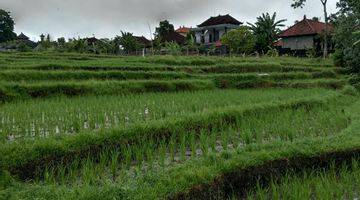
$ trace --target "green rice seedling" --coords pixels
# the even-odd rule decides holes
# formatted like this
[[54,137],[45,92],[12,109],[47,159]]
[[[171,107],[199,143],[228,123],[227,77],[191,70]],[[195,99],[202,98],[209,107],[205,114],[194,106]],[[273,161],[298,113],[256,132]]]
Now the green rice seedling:
[[180,139],[179,146],[180,144],[180,151],[179,149],[180,155],[180,160],[182,161],[186,161],[187,144],[187,142],[188,142],[186,134],[183,134]]
[[109,162],[109,159],[111,163],[112,159],[112,154],[110,149],[105,149],[100,153],[99,160],[99,164],[96,166],[99,166],[101,168],[100,171],[104,171],[105,169],[105,168]]
[[176,161],[175,160],[177,149],[177,140],[176,136],[172,135],[169,142],[169,153],[170,161],[172,162]]
[[[148,109],[148,121],[166,118],[174,118],[188,115],[188,114],[206,111],[209,108],[215,109],[230,106],[247,106],[254,103],[270,102],[284,100],[296,99],[306,96],[314,96],[332,94],[335,92],[318,89],[304,90],[295,91],[297,90],[280,89],[282,90],[256,90],[238,91],[234,90],[220,91],[211,91],[192,93],[160,94],[153,94],[118,96],[69,98],[61,98],[14,103],[0,105],[0,120],[1,124],[0,135],[7,141],[8,138],[14,138],[10,140],[20,140],[33,139],[37,137],[46,137],[57,136],[71,133],[88,132],[99,129],[109,129],[115,127],[128,127],[136,123],[144,122],[143,114],[139,116],[139,113],[143,113]],[[46,130],[47,134],[40,130]],[[163,113],[167,113],[164,117]]]
[[209,148],[209,141],[207,132],[203,131],[201,131],[200,134],[200,145],[202,152],[204,156],[207,156]]
[[66,184],[67,183],[66,176],[67,178],[66,173],[67,173],[66,166],[65,167],[62,163],[58,169],[57,167],[57,176],[58,178],[57,182],[58,182],[62,184]]
[[53,168],[50,167],[46,167],[44,173],[44,183],[51,184],[55,184],[56,182],[54,175],[55,173],[54,174]]
[[136,166],[139,168],[141,168],[142,162],[143,164],[144,152],[144,147],[142,145],[138,145],[133,147],[132,148],[135,154],[135,158]]
[[116,179],[118,175],[119,163],[120,153],[118,152],[116,152],[112,154],[111,159],[110,167],[112,179],[114,181],[116,181]]
[[121,147],[121,151],[123,158],[122,163],[126,170],[127,169],[131,166],[131,165],[133,161],[133,157],[134,159],[132,148],[128,145],[124,145]]
[[198,145],[196,137],[196,133],[193,131],[189,133],[190,142],[191,156],[192,158],[196,158],[197,154]]
[[209,136],[209,138],[210,146],[213,152],[216,152],[217,146],[218,132],[213,130],[212,130]]
[[96,176],[94,169],[94,165],[90,158],[89,157],[84,160],[82,166],[84,167],[80,170],[82,170],[82,175],[81,173],[82,180],[84,185],[89,185],[93,184]]
[[162,141],[159,146],[158,151],[158,156],[160,167],[163,168],[166,166],[166,162],[167,146],[165,142],[163,141]]
[[305,171],[300,174],[290,172],[278,181],[272,180],[270,185],[268,187],[258,186],[248,194],[249,199],[268,199],[269,195],[273,199],[308,199],[312,198],[319,199],[350,199],[357,198],[359,188],[357,184],[359,176],[358,160],[353,160],[351,165],[345,164],[336,166],[334,163],[329,170],[325,170]]
[[229,134],[231,133],[231,128],[230,130],[222,132],[221,135],[221,140],[222,146],[225,152],[226,151],[228,150],[228,147],[230,140]]
[[72,163],[68,165],[68,172],[67,174],[69,182],[74,182],[72,183],[79,181],[77,180],[78,178],[78,172],[79,166],[81,162],[79,158],[75,159]]
[[146,162],[150,169],[153,165],[155,160],[155,154],[154,149],[155,151],[155,145],[152,139],[150,139],[146,141],[144,147],[146,148],[145,152],[146,158]]
[[247,144],[251,144],[253,141],[253,135],[250,129],[248,128],[246,128],[242,130],[240,134],[241,134],[241,137],[244,143]]

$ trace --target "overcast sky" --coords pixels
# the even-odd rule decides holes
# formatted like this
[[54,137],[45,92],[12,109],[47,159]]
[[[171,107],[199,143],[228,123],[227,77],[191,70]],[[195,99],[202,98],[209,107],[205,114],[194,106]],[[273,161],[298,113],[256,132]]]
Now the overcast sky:
[[[62,37],[68,38],[75,37],[84,37],[91,36],[112,38],[123,30],[150,38],[149,23],[152,33],[160,20],[169,19],[174,24],[176,28],[183,25],[193,27],[201,23],[211,16],[222,14],[229,14],[242,22],[254,22],[259,15],[264,12],[278,12],[278,19],[288,19],[286,25],[290,26],[297,20],[302,19],[305,14],[309,17],[317,16],[323,18],[322,6],[319,0],[307,0],[308,2],[304,9],[299,9],[295,10],[290,7],[292,0],[0,0],[0,8],[10,11],[16,23],[15,28],[16,33],[25,32],[31,39],[36,40],[41,33],[49,33],[53,38]],[[329,9],[330,13],[336,12],[336,0],[329,0]]]

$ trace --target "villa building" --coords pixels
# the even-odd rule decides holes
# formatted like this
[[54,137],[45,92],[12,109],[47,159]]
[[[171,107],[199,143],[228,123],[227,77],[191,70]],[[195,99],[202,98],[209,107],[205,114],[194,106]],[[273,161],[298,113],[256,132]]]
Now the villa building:
[[243,23],[237,20],[228,14],[229,15],[221,15],[214,17],[209,18],[209,19],[197,26],[197,28],[193,28],[192,30],[195,34],[196,43],[201,44],[207,45],[218,44],[220,40],[220,38],[230,30],[239,28],[239,26],[243,24]]

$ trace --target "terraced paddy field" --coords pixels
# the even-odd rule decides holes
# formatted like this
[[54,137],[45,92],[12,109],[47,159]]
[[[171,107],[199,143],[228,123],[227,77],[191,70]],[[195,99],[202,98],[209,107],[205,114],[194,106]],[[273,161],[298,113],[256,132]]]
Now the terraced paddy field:
[[359,197],[358,163],[360,150],[360,101],[356,90],[347,85],[346,71],[333,66],[330,60],[304,59],[284,57],[276,58],[179,57],[156,56],[144,58],[70,54],[32,53],[22,54],[10,53],[0,55],[0,199],[300,199],[330,197],[343,199]]

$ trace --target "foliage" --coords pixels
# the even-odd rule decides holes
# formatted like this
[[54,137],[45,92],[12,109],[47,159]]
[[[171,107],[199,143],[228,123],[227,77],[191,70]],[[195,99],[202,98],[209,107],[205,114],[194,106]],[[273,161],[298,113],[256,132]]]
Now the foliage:
[[243,26],[238,29],[230,31],[223,36],[222,35],[221,41],[223,44],[229,47],[231,53],[244,54],[248,54],[252,52],[253,52],[255,44],[255,40],[254,36],[248,27],[244,26]]
[[156,28],[155,34],[156,38],[161,38],[166,35],[170,33],[175,31],[174,26],[175,25],[171,24],[170,23],[168,20],[164,20],[159,23],[159,27]]
[[349,69],[351,73],[360,73],[360,46],[354,46],[351,48],[346,48],[344,51],[344,58],[346,65]]
[[65,52],[66,50],[66,41],[64,37],[60,37],[62,38],[58,38],[56,43],[56,47],[57,51],[61,52]]
[[89,52],[90,48],[87,41],[85,39],[77,38],[79,39],[72,38],[74,39],[69,39],[69,40],[66,44],[66,48],[68,52],[86,53]]
[[254,24],[248,23],[250,26],[251,31],[255,34],[256,42],[255,47],[258,52],[262,52],[264,53],[272,49],[270,49],[275,41],[276,41],[278,35],[281,31],[279,27],[283,27],[286,26],[282,23],[286,21],[285,19],[284,19],[276,21],[276,13],[274,13],[271,17],[269,13],[264,14],[263,12],[262,16],[261,16],[257,18],[257,22]]
[[193,34],[188,34],[186,40],[186,47],[188,50],[189,51],[193,51],[197,52],[199,51],[198,46],[196,43],[195,39]]
[[334,62],[335,66],[342,67],[344,67],[345,60],[344,59],[343,51],[339,49],[336,49],[334,53],[332,54],[332,58]]
[[168,54],[175,56],[177,56],[181,54],[181,46],[175,42],[166,42],[165,44],[165,48]]
[[266,54],[267,56],[272,57],[279,57],[279,53],[277,49],[275,48],[269,47],[269,49]]
[[114,54],[115,52],[115,46],[111,40],[107,39],[101,39],[97,41],[96,41],[94,45],[94,46],[96,53],[101,54]]
[[132,53],[140,49],[141,49],[141,44],[139,44],[139,43],[133,35],[132,33],[126,32],[121,31],[121,36],[117,36],[114,40],[115,44],[119,47],[119,45],[120,45],[124,52],[128,54]]
[[10,15],[10,12],[0,9],[0,43],[5,42],[12,40],[16,38],[16,34],[14,32],[14,26],[15,22],[14,21]]
[[31,47],[29,47],[26,43],[22,42],[21,41],[18,47],[18,51],[23,52],[30,52],[32,50]]
[[336,42],[337,54],[335,58],[336,63],[344,67],[348,68],[351,73],[360,73],[360,45],[358,45],[358,40],[360,40],[358,33],[360,25],[360,7],[358,1],[354,0],[341,0],[337,5],[340,10],[337,14],[334,20],[335,26],[335,35],[334,37]]
[[49,49],[54,47],[54,43],[51,41],[51,37],[50,34],[47,34],[45,38],[43,34],[41,36],[41,40],[39,46],[37,48],[38,50],[43,51],[49,50]]
[[[354,31],[354,35],[358,38],[360,38],[360,31],[356,31],[355,33]],[[360,39],[358,39],[354,44],[354,46],[360,45]]]
[[317,53],[315,49],[313,48],[309,49],[306,51],[306,56],[309,58],[315,58]]

